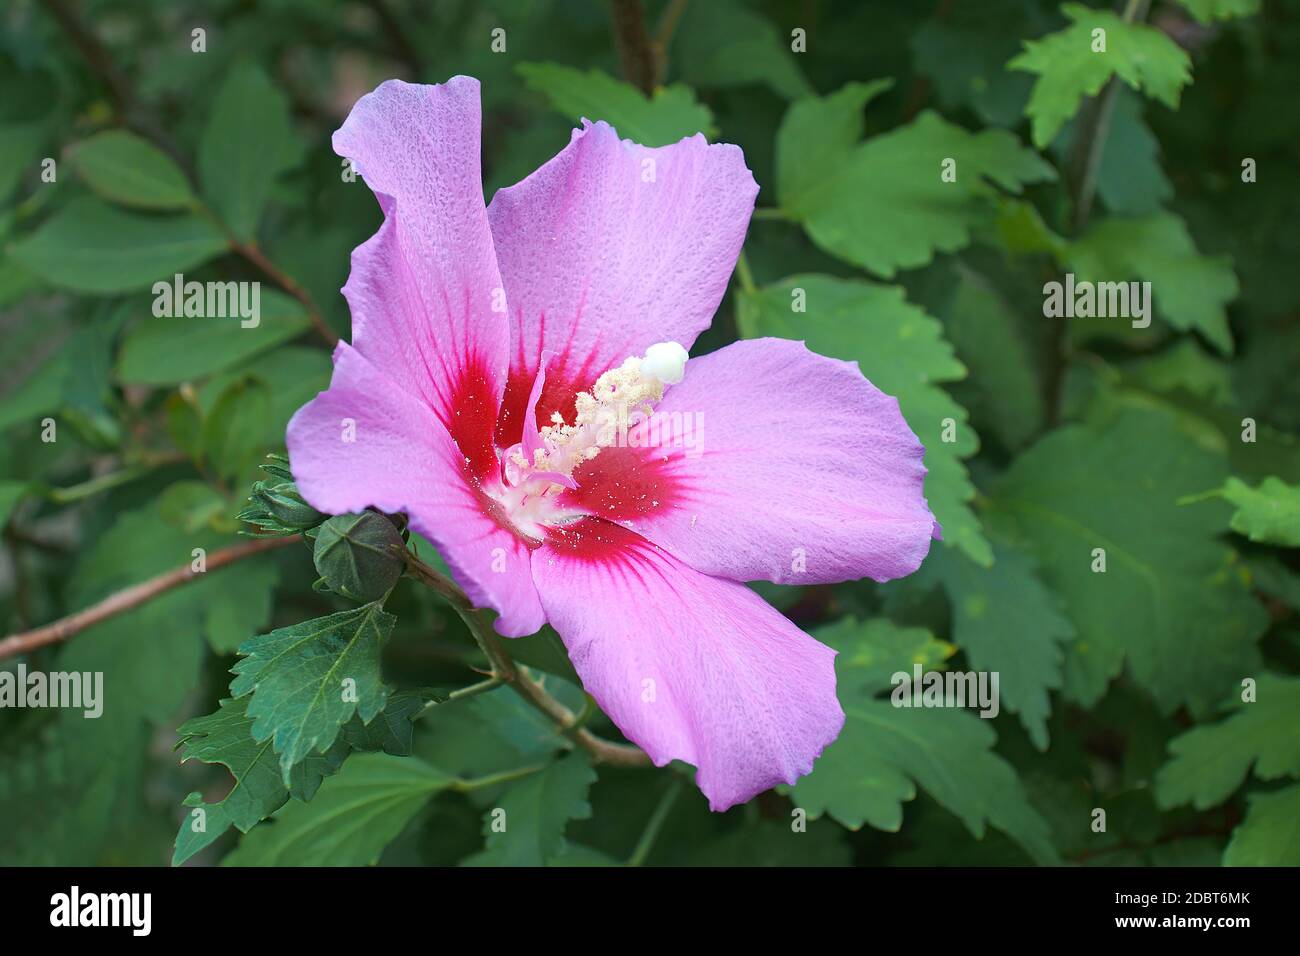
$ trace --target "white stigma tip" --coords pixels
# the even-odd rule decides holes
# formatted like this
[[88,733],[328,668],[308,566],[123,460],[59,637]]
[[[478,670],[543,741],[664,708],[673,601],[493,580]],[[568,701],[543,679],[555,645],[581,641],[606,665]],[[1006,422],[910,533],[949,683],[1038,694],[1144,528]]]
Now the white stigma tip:
[[654,378],[666,385],[675,385],[680,383],[684,376],[684,369],[688,356],[687,350],[678,343],[670,341],[653,344],[647,350],[639,368],[643,374]]

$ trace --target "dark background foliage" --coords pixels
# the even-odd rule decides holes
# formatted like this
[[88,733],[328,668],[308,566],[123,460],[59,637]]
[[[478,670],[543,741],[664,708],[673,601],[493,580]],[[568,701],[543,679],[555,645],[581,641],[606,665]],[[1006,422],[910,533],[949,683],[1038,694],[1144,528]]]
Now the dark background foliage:
[[[1115,7],[1032,0],[662,2],[410,0],[8,0],[0,12],[0,517],[0,615],[15,636],[189,563],[195,548],[240,559],[63,639],[3,643],[5,669],[103,671],[105,712],[0,709],[0,863],[243,863],[528,864],[1294,864],[1300,861],[1300,518],[1300,293],[1294,280],[1300,203],[1300,6],[1292,0],[1133,0]],[[380,214],[365,183],[349,180],[328,140],[356,98],[390,76],[437,83],[460,72],[482,80],[486,197],[552,157],[584,114],[654,146],[697,131],[741,146],[762,190],[736,279],[697,353],[751,335],[780,334],[850,361],[892,395],[927,446],[928,495],[946,531],[919,573],[901,583],[757,588],[797,623],[836,648],[848,727],[807,779],[713,815],[683,769],[597,767],[507,687],[439,704],[478,679],[484,660],[458,616],[433,592],[403,579],[380,610],[319,589],[310,548],[297,542],[252,553],[238,518],[266,454],[282,450],[287,417],[329,381],[328,343],[349,330],[342,286],[352,250],[375,230]],[[339,611],[362,643],[362,718],[333,715],[323,756],[265,743],[230,667],[256,667],[259,634]],[[1000,673],[1001,715],[889,707],[890,673],[913,665]],[[188,279],[261,281],[262,325],[151,315],[152,283],[178,271]],[[1069,271],[1084,280],[1152,282],[1156,316],[1145,330],[1122,319],[1044,318],[1042,285]],[[554,697],[580,712],[585,704],[559,641],[546,632],[510,645]],[[1105,55],[1088,49],[1096,25],[1109,31]],[[618,731],[597,712],[587,726],[614,740]],[[492,831],[494,809],[507,809],[509,834]],[[193,833],[191,808],[207,813],[207,835]]]

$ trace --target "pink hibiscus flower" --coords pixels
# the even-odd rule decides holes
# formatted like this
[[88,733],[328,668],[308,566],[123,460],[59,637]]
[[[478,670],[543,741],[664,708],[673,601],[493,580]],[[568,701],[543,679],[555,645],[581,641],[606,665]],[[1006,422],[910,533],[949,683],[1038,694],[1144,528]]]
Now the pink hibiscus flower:
[[353,342],[337,346],[331,386],[296,413],[286,436],[294,474],[304,498],[321,512],[399,511],[442,552],[457,582],[477,605],[497,611],[496,629],[506,637],[532,634],[548,621],[560,635],[587,690],[611,719],[660,766],[678,758],[697,767],[697,784],[719,811],[806,773],[843,726],[831,651],[798,629],[741,582],[816,583],[903,576],[917,569],[938,529],[922,495],[924,451],[892,399],[865,380],[857,365],[812,354],[802,343],[775,339],[742,341],[687,362],[686,352],[712,319],[741,250],[758,187],[735,145],[711,145],[700,135],[657,149],[622,141],[607,124],[585,122],[558,155],[485,207],[481,185],[479,84],[470,77],[431,86],[389,81],[360,100],[332,141],[376,194],[385,218],[377,233],[355,251],[345,293],[353,319]]

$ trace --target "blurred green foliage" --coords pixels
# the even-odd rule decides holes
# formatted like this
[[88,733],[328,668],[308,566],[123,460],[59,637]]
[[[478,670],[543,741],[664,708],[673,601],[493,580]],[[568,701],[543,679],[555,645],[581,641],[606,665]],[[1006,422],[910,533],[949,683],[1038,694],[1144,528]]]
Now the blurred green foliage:
[[[109,704],[97,721],[73,711],[0,708],[0,863],[468,864],[1300,864],[1300,288],[1294,281],[1300,201],[1300,5],[1296,0],[1131,0],[1121,3],[646,0],[661,82],[649,99],[622,78],[609,5],[601,0],[11,0],[0,13],[0,525],[0,609],[8,632],[24,631],[241,542],[242,516],[270,536],[309,528],[309,541],[263,551],[0,667],[104,672]],[[485,664],[458,617],[425,588],[391,579],[366,592],[367,566],[388,560],[366,542],[400,540],[401,526],[374,514],[321,528],[275,461],[290,414],[329,382],[329,342],[349,329],[342,296],[350,255],[380,221],[373,196],[330,149],[329,138],[357,97],[389,77],[436,83],[461,72],[482,80],[486,198],[555,154],[584,115],[652,146],[697,133],[742,146],[762,192],[734,285],[698,352],[747,336],[783,335],[852,362],[891,395],[927,448],[927,495],[946,532],[919,573],[901,582],[757,590],[838,652],[839,689],[849,724],[807,778],[720,816],[673,770],[595,767],[546,720],[503,687],[448,700]],[[997,718],[889,706],[890,674],[914,666],[1000,672],[1004,707]],[[1068,271],[1084,282],[1150,281],[1156,321],[1044,317],[1044,285]],[[179,273],[199,282],[261,281],[260,321],[155,316],[152,288]],[[511,645],[552,694],[578,713],[586,703],[560,642],[547,630]],[[361,680],[353,703],[324,706],[313,689],[343,657]],[[512,840],[492,828],[497,808],[510,813]],[[618,731],[597,712],[589,726],[614,739]]]

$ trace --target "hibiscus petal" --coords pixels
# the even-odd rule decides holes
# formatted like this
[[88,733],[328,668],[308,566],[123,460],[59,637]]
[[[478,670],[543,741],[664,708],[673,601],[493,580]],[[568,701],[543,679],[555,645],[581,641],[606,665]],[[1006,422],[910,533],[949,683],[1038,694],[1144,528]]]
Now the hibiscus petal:
[[519,184],[497,192],[487,210],[510,306],[513,341],[503,419],[497,441],[505,447],[519,440],[525,406],[544,349],[556,353],[537,412],[543,425],[557,409],[572,421],[574,393],[588,388],[600,374],[659,341],[674,340],[688,347],[709,323],[723,295],[744,237],[758,188],[737,146],[709,144],[699,135],[669,146],[651,149],[620,140],[610,125],[584,122],[565,149]]
[[838,736],[845,718],[835,695],[834,652],[802,632],[743,585],[699,574],[632,532],[596,519],[584,519],[556,533],[534,554],[533,573],[546,615],[562,638],[587,691],[630,740],[641,746],[658,766],[677,758],[698,767],[697,783],[715,810],[724,810],[782,782],[791,783],[810,770],[819,753]]
[[531,550],[495,519],[495,505],[478,490],[464,455],[425,404],[396,386],[357,350],[341,343],[335,351],[335,368],[331,386],[298,411],[289,423],[286,439],[295,479],[305,500],[322,512],[333,514],[357,512],[371,506],[387,513],[406,512],[412,528],[433,542],[446,559],[454,578],[476,605],[498,610],[497,630],[511,637],[536,632],[544,621],[530,572]]
[[[783,583],[822,583],[870,577],[881,582],[913,573],[924,558],[937,527],[923,496],[923,447],[903,419],[896,399],[881,392],[864,378],[856,365],[811,353],[802,342],[775,339],[741,341],[687,363],[684,382],[671,388],[656,409],[658,438],[651,438],[649,421],[629,430],[628,445],[657,443],[658,447],[609,447],[574,473],[580,489],[565,494],[564,502],[635,530],[700,572],[743,581],[762,579]],[[677,447],[665,447],[674,435]]]
[[402,388],[428,405],[470,458],[476,475],[482,477],[498,469],[491,439],[506,378],[509,338],[504,294],[484,205],[480,168],[480,113],[478,80],[456,76],[444,84],[429,86],[390,80],[360,99],[333,138],[334,151],[351,159],[380,202],[386,219],[377,233],[353,252],[351,273],[343,292],[351,307],[354,346]]

